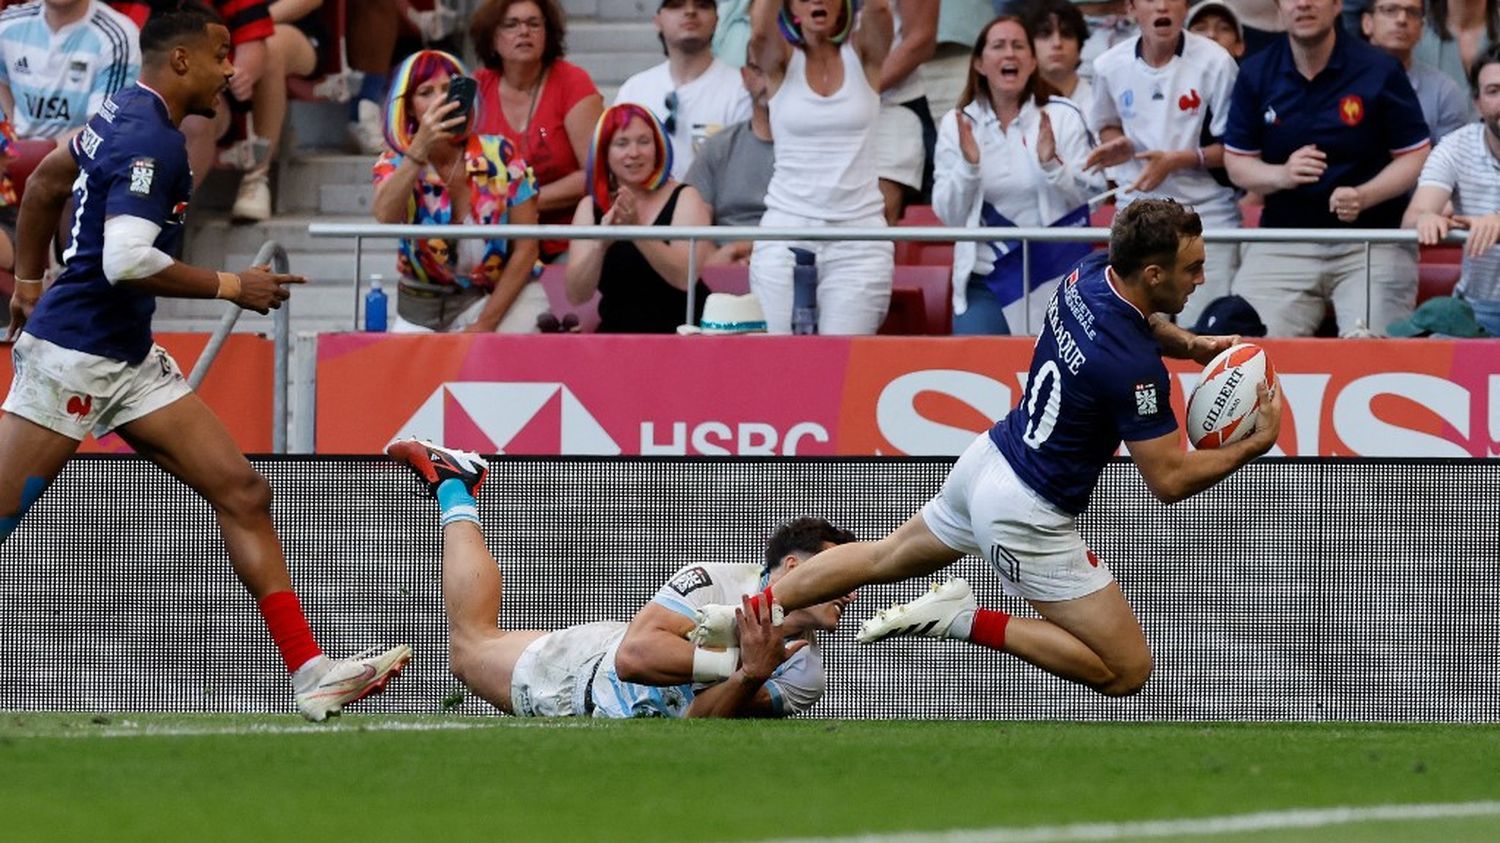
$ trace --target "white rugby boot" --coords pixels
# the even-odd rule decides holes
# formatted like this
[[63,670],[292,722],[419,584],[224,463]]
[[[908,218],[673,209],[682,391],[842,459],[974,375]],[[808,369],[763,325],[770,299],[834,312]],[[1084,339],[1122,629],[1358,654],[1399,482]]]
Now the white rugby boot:
[[[401,671],[411,658],[412,650],[408,645],[399,645],[379,653],[372,648],[347,659],[329,660],[320,672],[307,678],[306,687],[296,687],[296,700],[299,711],[308,720],[318,722],[340,713],[343,706],[383,691],[388,682]],[[294,687],[299,684],[294,678]]]
[[949,638],[955,620],[967,613],[970,621],[978,606],[967,581],[961,578],[953,578],[941,583],[934,583],[925,594],[908,603],[895,605],[876,614],[861,626],[857,639],[860,643],[873,643],[891,637],[906,636],[940,638]]

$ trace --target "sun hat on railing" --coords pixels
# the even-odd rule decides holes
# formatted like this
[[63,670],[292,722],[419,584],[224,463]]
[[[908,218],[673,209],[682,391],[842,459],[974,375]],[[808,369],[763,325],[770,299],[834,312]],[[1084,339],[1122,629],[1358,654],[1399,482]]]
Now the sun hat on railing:
[[681,335],[723,335],[767,332],[767,325],[763,310],[757,297],[753,294],[736,295],[724,293],[711,293],[705,301],[699,326],[681,325],[676,331]]

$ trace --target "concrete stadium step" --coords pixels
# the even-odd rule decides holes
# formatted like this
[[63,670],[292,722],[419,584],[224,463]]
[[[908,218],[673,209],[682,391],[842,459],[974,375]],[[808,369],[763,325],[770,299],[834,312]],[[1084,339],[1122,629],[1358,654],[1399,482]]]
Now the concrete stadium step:
[[[203,213],[190,218],[183,257],[187,262],[205,266],[238,266],[252,258],[264,242],[273,238],[286,249],[294,271],[318,280],[351,281],[354,276],[353,240],[314,238],[306,232],[312,222],[373,223],[373,219],[365,215],[280,214],[261,224],[232,224],[224,214]],[[364,243],[365,272],[380,272],[388,276],[393,272],[396,243],[392,240],[371,240]]]
[[321,215],[348,215],[370,220],[373,187],[371,175],[376,156],[321,151],[317,152],[299,152],[284,163],[276,187],[274,199],[278,214],[315,212]]

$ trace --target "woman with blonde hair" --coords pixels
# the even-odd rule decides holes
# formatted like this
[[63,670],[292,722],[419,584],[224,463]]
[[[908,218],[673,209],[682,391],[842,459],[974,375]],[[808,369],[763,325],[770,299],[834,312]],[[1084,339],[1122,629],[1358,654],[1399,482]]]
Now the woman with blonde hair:
[[[507,138],[475,133],[476,115],[456,115],[459,103],[446,99],[451,80],[465,74],[460,60],[445,52],[424,49],[405,60],[394,73],[386,104],[386,138],[389,148],[374,164],[374,217],[379,222],[445,226],[449,224],[536,224],[535,185],[528,167]],[[537,258],[536,241],[504,238],[449,240],[439,228],[433,238],[401,240],[398,249],[398,283],[393,331],[533,332],[539,315],[547,311],[546,293],[532,280]]]
[[[585,171],[588,193],[578,204],[573,221],[575,225],[710,226],[712,211],[696,190],[670,178],[672,150],[669,138],[653,114],[639,104],[625,103],[608,108],[600,117],[589,152]],[[587,240],[571,242],[566,270],[566,291],[571,304],[582,304],[599,292],[599,333],[673,333],[680,324],[698,322],[708,290],[702,281],[694,278],[695,306],[690,320],[687,313],[689,244],[686,240]],[[702,239],[697,242],[696,266],[703,267],[714,244]]]
[[[890,0],[868,0],[858,16],[852,0],[756,0],[752,10],[751,58],[768,77],[770,121],[775,142],[773,175],[768,187],[761,226],[779,228],[884,227],[886,223],[876,167],[875,128],[881,107],[877,88],[881,67],[894,39]],[[894,249],[890,241],[757,241],[752,249],[750,286],[761,302],[770,333],[790,333],[792,320],[794,247],[814,253],[819,279],[817,290],[818,331],[825,334],[874,334],[884,320],[890,300]]]

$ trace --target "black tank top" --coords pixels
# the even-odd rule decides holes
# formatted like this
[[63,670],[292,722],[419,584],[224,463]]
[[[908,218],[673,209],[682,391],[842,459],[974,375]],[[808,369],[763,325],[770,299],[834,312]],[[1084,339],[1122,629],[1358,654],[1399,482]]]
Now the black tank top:
[[[677,326],[684,323],[688,293],[673,286],[658,273],[631,240],[616,240],[609,246],[604,256],[599,285],[599,333],[675,333]],[[651,225],[662,226],[670,224],[680,192],[687,185],[678,185]],[[699,323],[709,289],[701,280],[696,281],[693,324]],[[594,212],[595,224],[602,222],[603,214],[596,205]]]

